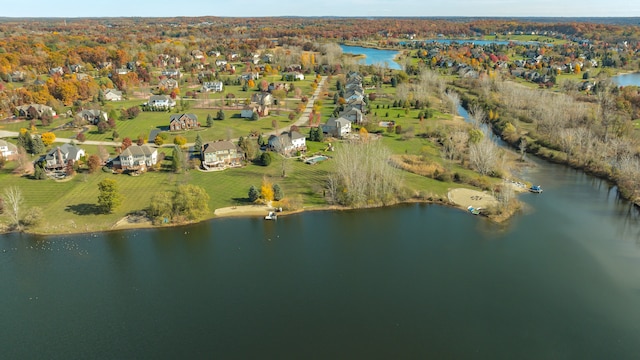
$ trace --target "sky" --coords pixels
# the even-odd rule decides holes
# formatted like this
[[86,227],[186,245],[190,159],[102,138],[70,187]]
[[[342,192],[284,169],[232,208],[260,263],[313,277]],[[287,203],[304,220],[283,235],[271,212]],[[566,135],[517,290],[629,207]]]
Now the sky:
[[80,0],[61,0],[57,1],[45,0],[1,0],[0,3],[12,4],[0,6],[0,17],[59,17],[63,18],[82,17],[155,17],[194,16],[255,17],[266,16],[437,16],[476,16],[481,17],[492,16],[537,17],[640,17],[640,0],[581,0],[577,1],[561,0],[374,0],[323,0],[319,1],[291,0],[264,0],[260,1],[234,0],[184,0],[180,1],[146,0],[110,0],[105,2]]

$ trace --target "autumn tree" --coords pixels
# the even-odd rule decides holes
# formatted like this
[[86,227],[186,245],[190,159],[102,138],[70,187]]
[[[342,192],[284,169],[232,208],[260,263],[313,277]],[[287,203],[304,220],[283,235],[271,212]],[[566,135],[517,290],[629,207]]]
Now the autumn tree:
[[273,186],[269,180],[265,177],[263,177],[262,183],[261,185],[260,196],[263,202],[268,204],[269,203],[274,199],[274,193]]
[[186,137],[179,135],[178,135],[174,137],[173,141],[174,145],[180,146],[184,146],[187,142],[187,141]]
[[122,142],[122,150],[124,150],[131,146],[132,145],[132,141],[130,137],[125,137]]
[[185,185],[180,185],[177,190],[173,199],[173,211],[176,216],[185,218],[192,221],[197,219],[209,213],[208,203],[210,198],[205,189],[199,186],[189,184]]
[[54,133],[52,132],[46,132],[41,135],[41,137],[42,141],[45,146],[49,146],[50,145],[55,141],[56,137]]
[[89,173],[93,174],[94,173],[101,167],[102,163],[102,161],[98,155],[94,154],[90,155],[87,162]]
[[121,202],[121,196],[118,190],[118,185],[116,181],[112,179],[104,179],[98,183],[98,188],[99,192],[98,199],[98,206],[102,212],[107,214],[112,212],[115,208],[119,206]]

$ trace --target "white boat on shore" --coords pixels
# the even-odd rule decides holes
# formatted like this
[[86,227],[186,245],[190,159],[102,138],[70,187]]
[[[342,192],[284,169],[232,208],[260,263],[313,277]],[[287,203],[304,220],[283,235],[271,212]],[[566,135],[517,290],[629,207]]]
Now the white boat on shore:
[[277,220],[277,216],[276,212],[272,211],[270,211],[268,215],[265,216],[265,220]]

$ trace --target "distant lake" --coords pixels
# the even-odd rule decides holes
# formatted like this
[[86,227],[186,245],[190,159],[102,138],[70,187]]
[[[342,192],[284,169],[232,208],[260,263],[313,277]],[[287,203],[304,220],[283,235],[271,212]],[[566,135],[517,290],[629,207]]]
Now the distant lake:
[[619,86],[640,86],[640,73],[630,73],[628,74],[623,74],[612,77],[612,80]]
[[390,69],[401,70],[400,65],[393,60],[398,54],[399,52],[395,50],[381,50],[377,49],[354,46],[340,45],[342,49],[343,53],[347,53],[357,55],[364,55],[365,57],[363,61],[367,65],[387,65]]
[[[512,43],[517,44],[524,44],[522,45],[531,44],[541,44],[537,41],[524,41],[502,40],[486,40],[464,39],[426,39],[424,40],[414,40],[414,42],[437,43],[447,44],[447,45],[456,43],[459,44],[470,43],[476,45],[480,45],[484,46],[489,45],[507,45]],[[405,42],[401,42],[401,44],[405,44]]]

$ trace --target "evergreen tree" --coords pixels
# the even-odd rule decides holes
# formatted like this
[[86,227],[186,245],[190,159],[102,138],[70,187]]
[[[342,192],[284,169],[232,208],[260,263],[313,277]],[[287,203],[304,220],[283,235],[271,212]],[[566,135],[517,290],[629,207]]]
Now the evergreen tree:
[[33,139],[30,132],[29,131],[25,131],[24,133],[21,132],[18,137],[17,143],[18,147],[22,147],[25,151],[29,153],[33,153],[32,149],[33,147]]
[[208,113],[206,123],[207,127],[212,127],[214,122],[213,118],[210,113],[209,115]]
[[183,154],[182,151],[178,145],[175,145],[172,154],[172,170],[176,173],[181,173],[184,168]]
[[257,140],[259,146],[262,146],[266,145],[265,141],[262,135],[263,134],[259,134]]
[[200,154],[202,150],[202,144],[203,146],[202,139],[199,133],[198,133],[195,140],[194,147],[194,152]]
[[47,178],[46,175],[46,173],[44,169],[44,165],[43,162],[38,162],[35,164],[34,171],[34,175],[33,173],[34,179],[40,180],[43,180]]
[[31,140],[31,150],[33,154],[41,154],[45,152],[45,146],[41,138],[37,136]]
[[223,110],[221,108],[217,113],[217,120],[224,120],[225,118],[225,114]]
[[259,198],[260,194],[257,188],[253,185],[252,185],[249,190],[248,195],[249,200],[252,202],[254,202]]
[[283,199],[285,197],[281,188],[278,184],[274,184],[273,187],[274,196],[274,200],[278,201]]
[[260,157],[260,161],[263,166],[268,166],[271,164],[272,160],[271,154],[268,152],[263,152],[261,156]]

